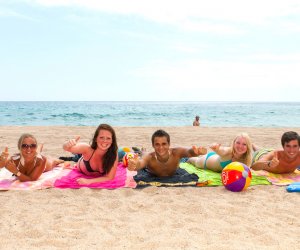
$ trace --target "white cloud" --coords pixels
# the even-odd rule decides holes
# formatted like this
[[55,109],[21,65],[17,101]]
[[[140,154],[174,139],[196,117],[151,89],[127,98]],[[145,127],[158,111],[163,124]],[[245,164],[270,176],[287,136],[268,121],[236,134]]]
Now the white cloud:
[[[294,91],[300,91],[299,83],[300,75],[299,69],[300,63],[279,64],[253,63],[240,62],[220,61],[216,62],[200,60],[184,61],[172,64],[169,62],[157,61],[145,67],[139,69],[132,74],[143,79],[151,79],[153,86],[162,84],[175,89],[180,89],[184,88],[193,92],[206,92],[207,89],[213,89],[216,93],[221,89],[226,92],[236,92],[237,89],[248,89],[259,90],[269,91],[264,94],[271,94],[275,91],[284,96],[287,89],[294,89]],[[209,94],[210,99],[213,99],[213,95]],[[246,92],[244,96],[249,97]]]
[[159,100],[169,100],[212,101],[299,101],[300,85],[299,87],[300,72],[299,74],[300,63],[296,63],[288,65],[282,64],[254,64],[242,62],[218,62],[214,63],[207,61],[188,61],[173,64],[161,62],[155,62],[147,67],[141,68],[134,75],[139,76],[142,82],[147,86],[151,86],[152,91],[156,92],[155,97]]
[[[154,0],[150,1],[134,0],[110,0],[112,1],[103,0],[32,0],[32,2],[49,7],[60,6],[68,6],[84,8],[96,11],[126,15],[136,15],[144,18],[148,20],[164,23],[174,24],[178,26],[184,24],[183,27],[202,30],[211,28],[220,31],[220,28],[223,33],[227,31],[232,32],[238,29],[233,25],[239,22],[258,25],[265,25],[273,18],[283,17],[289,15],[296,15],[300,14],[300,4],[298,0],[287,0],[283,1],[263,0],[265,1],[257,0],[248,1],[232,0],[212,0],[208,1],[190,0],[182,0],[178,1],[170,0]],[[223,22],[229,22],[226,26]]]
[[34,21],[35,21],[34,19],[30,17],[19,13],[10,9],[6,8],[0,7],[0,17],[12,17],[16,18],[29,20]]
[[252,60],[261,61],[268,61],[280,63],[286,62],[289,63],[293,63],[297,62],[300,63],[300,53],[286,54],[272,54],[265,53],[261,54],[258,54],[249,56],[248,58]]

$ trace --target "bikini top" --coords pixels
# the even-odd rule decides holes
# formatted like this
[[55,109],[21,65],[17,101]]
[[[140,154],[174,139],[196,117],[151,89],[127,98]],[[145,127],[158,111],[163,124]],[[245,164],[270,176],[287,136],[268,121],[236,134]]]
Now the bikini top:
[[[99,172],[94,170],[93,170],[90,164],[90,161],[94,154],[95,150],[94,150],[92,154],[88,160],[84,160],[83,157],[80,158],[79,163],[80,163],[81,159],[82,160],[84,164],[87,171],[90,172]],[[77,165],[81,166],[80,165],[80,164]]]
[[[12,160],[19,160],[17,167],[18,172],[19,171],[21,166],[24,166],[25,162],[23,157],[21,157],[21,154],[16,154],[12,156]],[[43,159],[42,155],[38,153],[38,155],[37,153],[34,159],[34,168],[36,167],[37,159]],[[46,164],[45,167],[46,169]]]
[[[25,163],[24,160],[23,156],[22,158],[20,154],[16,154],[12,156],[12,160],[19,160],[17,168],[19,171],[19,167],[21,166],[24,166]],[[34,168],[37,162],[38,157],[39,159],[43,159],[42,155],[40,154],[36,154],[34,161]]]
[[80,161],[82,160],[84,164],[87,171],[92,173],[95,172],[100,172],[100,174],[104,174],[103,173],[97,170],[92,169],[91,164],[90,166],[90,161],[94,154],[95,150],[94,150],[92,154],[88,160],[84,160],[83,157],[80,158],[78,162],[79,169],[80,169],[82,173],[82,170],[80,168]]

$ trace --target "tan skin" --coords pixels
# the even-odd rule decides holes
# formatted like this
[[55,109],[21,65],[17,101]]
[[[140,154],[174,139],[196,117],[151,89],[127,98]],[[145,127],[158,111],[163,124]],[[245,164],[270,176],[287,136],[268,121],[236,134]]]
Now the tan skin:
[[200,157],[194,158],[189,158],[188,163],[194,164],[193,165],[203,169],[206,162],[206,168],[213,171],[217,172],[221,172],[223,168],[220,164],[220,161],[226,161],[230,160],[235,161],[241,161],[243,155],[247,152],[247,148],[246,139],[240,136],[238,137],[237,137],[234,143],[234,146],[236,153],[233,155],[231,148],[232,147],[225,147],[218,143],[213,143],[210,147],[216,154],[211,156],[207,159],[207,155]]
[[[30,137],[28,137],[23,140],[22,144],[30,145],[30,146],[23,148],[21,146],[20,153],[24,160],[24,164],[19,164],[21,159],[16,159],[15,155],[9,158],[9,154],[7,146],[1,154],[0,159],[0,167],[6,166],[4,167],[17,177],[21,182],[28,181],[34,181],[38,179],[41,175],[44,172],[52,170],[54,167],[63,162],[62,160],[53,159],[40,155],[40,157],[36,157],[37,153],[42,151],[43,145],[38,149],[37,143],[35,139]],[[31,145],[36,145],[36,147],[32,146]],[[17,176],[18,172],[20,176]],[[19,166],[19,169],[16,167]],[[35,161],[36,158],[36,162]]]
[[[107,130],[101,129],[97,138],[97,148],[94,153],[94,151],[89,144],[85,143],[80,143],[79,141],[80,137],[79,136],[74,139],[67,141],[63,146],[64,150],[70,152],[74,154],[82,154],[84,160],[88,160],[92,156],[90,162],[91,168],[98,172],[92,173],[87,171],[82,161],[78,164],[81,164],[80,169],[87,175],[97,175],[99,176],[99,172],[103,172],[102,168],[103,164],[102,160],[104,155],[112,144],[112,136],[111,132]],[[109,173],[104,176],[99,177],[91,178],[78,178],[77,180],[78,184],[85,185],[94,183],[98,183],[114,179],[117,170],[118,158],[116,157],[114,164]]]
[[292,140],[290,141],[285,143],[283,147],[283,150],[279,150],[273,151],[265,155],[264,155],[257,161],[252,165],[252,169],[255,170],[265,170],[272,173],[278,174],[293,173],[300,165],[300,153],[299,149],[300,149],[299,145],[298,140]]
[[155,151],[151,153],[144,155],[142,159],[130,159],[128,163],[128,169],[132,171],[136,171],[143,168],[147,167],[150,172],[159,177],[165,177],[174,175],[179,165],[180,159],[184,157],[189,157],[201,155],[206,153],[207,149],[203,147],[199,147],[194,146],[189,149],[180,147],[176,148],[170,148],[170,144],[168,142],[166,136],[156,137],[154,139],[153,147]]
[[8,148],[9,147],[5,147],[4,151],[1,153],[0,158],[0,169],[4,167],[6,164],[8,160],[9,155]]
[[197,116],[196,118],[195,116],[195,120],[193,122],[193,126],[200,126],[200,117]]
[[[36,157],[37,151],[37,147],[28,147],[26,148],[20,148],[22,157],[23,156],[24,160],[24,164],[19,164],[20,160],[20,158],[16,160],[12,159],[15,157],[11,157],[6,164],[6,169],[17,176],[18,171],[21,175],[16,177],[22,182],[27,181],[34,181],[38,179],[45,170],[46,168],[46,164],[47,158],[43,155],[42,158],[36,158]],[[23,144],[32,145],[37,145],[35,140],[32,138],[28,137],[23,140]],[[17,167],[17,166],[19,165],[19,171]]]

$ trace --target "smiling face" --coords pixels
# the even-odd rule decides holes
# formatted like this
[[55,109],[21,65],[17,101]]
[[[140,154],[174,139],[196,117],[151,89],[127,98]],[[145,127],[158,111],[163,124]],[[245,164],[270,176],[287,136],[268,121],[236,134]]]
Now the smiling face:
[[235,151],[237,154],[242,155],[246,153],[247,151],[247,142],[246,138],[240,136],[238,137],[237,137],[235,141],[233,146]]
[[162,136],[164,137],[155,137],[153,143],[153,147],[157,155],[160,155],[158,156],[162,157],[169,154],[170,143],[169,145],[167,138],[168,137]]
[[290,141],[285,143],[283,147],[284,151],[284,152],[288,158],[292,158],[290,159],[297,157],[299,150],[299,145],[298,140],[292,140]]
[[112,133],[110,131],[101,129],[97,137],[97,147],[102,150],[107,151],[112,144]]
[[37,143],[35,139],[31,137],[25,137],[22,142],[20,146],[20,150],[22,155],[25,159],[30,159],[35,157],[37,149]]

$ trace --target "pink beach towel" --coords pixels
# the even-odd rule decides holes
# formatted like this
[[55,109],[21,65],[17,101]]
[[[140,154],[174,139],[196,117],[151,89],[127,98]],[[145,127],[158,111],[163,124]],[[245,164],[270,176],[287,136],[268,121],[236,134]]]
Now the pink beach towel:
[[53,170],[43,173],[38,180],[35,181],[21,182],[15,177],[10,172],[4,168],[0,170],[0,190],[32,190],[43,189],[52,188],[56,179],[62,177],[60,176],[64,175],[71,170],[69,169],[65,169],[65,168],[61,166],[59,167],[55,167]]
[[136,183],[133,178],[133,175],[137,172],[132,172],[127,170],[122,163],[119,163],[117,167],[115,178],[112,180],[99,183],[95,183],[86,185],[81,185],[77,183],[77,179],[80,178],[95,178],[93,177],[87,176],[83,174],[75,168],[72,169],[67,175],[63,176],[59,179],[55,180],[54,187],[59,188],[73,188],[75,189],[84,187],[102,189],[100,188],[108,189],[112,189],[124,187],[129,187],[134,188],[136,187]]
[[258,174],[256,175],[264,176],[274,185],[281,186],[285,186],[295,182],[300,182],[300,171],[296,169],[294,173],[286,174],[276,174],[270,173],[266,171],[260,170],[262,171],[256,171],[254,172]]

